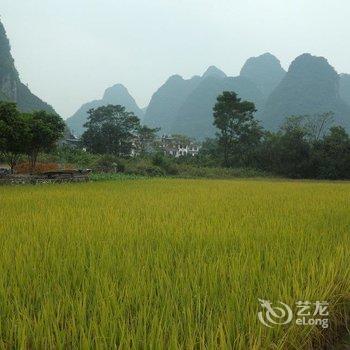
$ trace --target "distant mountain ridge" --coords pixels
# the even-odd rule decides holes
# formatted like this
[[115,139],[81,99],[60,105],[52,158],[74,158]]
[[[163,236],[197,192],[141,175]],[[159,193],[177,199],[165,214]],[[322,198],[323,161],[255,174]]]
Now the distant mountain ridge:
[[190,79],[184,79],[179,75],[173,75],[154,93],[146,110],[143,122],[150,127],[161,127],[161,133],[172,133],[172,125],[181,107],[190,93],[197,87],[201,80],[201,77],[195,76]]
[[282,67],[279,60],[276,57],[269,53],[265,53],[257,57],[252,57],[247,60],[241,70],[240,75],[241,76],[253,81],[266,99],[278,85],[286,74],[286,71]]
[[243,77],[233,77],[219,78],[216,76],[209,76],[204,78],[194,91],[189,95],[180,109],[173,123],[172,128],[173,133],[185,134],[198,139],[202,139],[215,136],[216,129],[213,125],[213,108],[216,102],[217,96],[224,91],[233,91],[237,93],[239,97],[245,100],[253,101],[259,108],[263,102],[263,96],[257,87],[249,80]]
[[[160,132],[169,134],[180,133],[200,139],[214,136],[215,132],[212,112],[217,96],[225,90],[236,92],[241,99],[254,102],[258,111],[256,115],[266,129],[275,130],[282,124],[286,117],[294,115],[317,114],[332,111],[335,115],[335,121],[350,131],[350,74],[338,74],[325,58],[314,56],[310,54],[302,54],[292,62],[287,72],[282,67],[279,60],[270,53],[265,53],[259,56],[250,58],[246,61],[237,77],[228,77],[222,70],[212,65],[200,76],[195,76],[189,79],[185,79],[179,75],[173,75],[154,93],[147,108],[140,109],[134,99],[123,85],[117,84],[107,89],[102,98],[86,103],[80,107],[74,115],[67,119],[67,124],[79,137],[83,132],[88,110],[110,104],[123,106],[129,111],[133,112],[148,126],[161,128]],[[5,29],[0,20],[0,101],[15,101],[20,111],[29,112],[35,110],[44,110],[55,113],[52,107],[33,94],[27,86],[22,83],[15,66]]]
[[227,75],[221,70],[215,66],[211,65],[213,66],[208,67],[208,68],[204,73],[202,76],[203,80],[204,79],[208,77],[211,77],[219,79],[223,79],[227,77]]
[[30,112],[36,110],[44,110],[48,112],[55,113],[54,109],[49,105],[33,94],[31,92],[28,87],[21,82],[19,75],[15,67],[14,60],[11,53],[10,43],[3,25],[0,20],[0,100],[16,102],[19,109],[24,112]]
[[85,129],[83,125],[86,123],[88,115],[88,110],[95,108],[108,105],[121,105],[125,107],[127,111],[132,112],[142,120],[143,112],[138,106],[134,99],[130,94],[126,88],[121,84],[117,84],[105,90],[103,97],[99,100],[94,100],[90,102],[84,104],[76,111],[74,115],[67,119],[66,122],[68,126],[73,133],[78,136],[82,135]]
[[339,90],[340,96],[349,106],[350,104],[350,74],[340,74],[339,79]]
[[211,66],[200,76],[195,76],[190,79],[184,79],[179,75],[175,75],[169,78],[153,95],[144,117],[144,123],[149,126],[153,127],[157,126],[161,128],[161,133],[171,134],[176,133],[181,133],[193,137],[202,139],[206,137],[214,136],[215,130],[212,124],[212,112],[217,96],[225,90],[234,90],[244,98],[251,98],[259,107],[263,101],[263,97],[260,91],[256,88],[255,84],[242,77],[230,78],[221,70],[215,66]]
[[265,127],[273,130],[278,128],[286,117],[293,115],[318,114],[330,111],[334,112],[336,123],[350,129],[350,107],[341,99],[339,91],[339,76],[335,70],[328,62],[325,58],[313,56],[310,54],[303,54],[296,58],[291,64],[287,73],[280,83],[271,94],[267,100],[263,114],[263,122]]

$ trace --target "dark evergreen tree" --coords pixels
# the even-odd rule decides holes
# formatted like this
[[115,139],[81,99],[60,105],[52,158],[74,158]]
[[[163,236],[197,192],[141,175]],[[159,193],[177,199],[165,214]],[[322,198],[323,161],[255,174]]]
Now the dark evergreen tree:
[[254,103],[242,100],[238,98],[236,93],[226,91],[221,95],[219,95],[213,110],[214,114],[214,124],[218,129],[218,141],[219,145],[222,149],[224,162],[224,166],[238,166],[249,163],[252,149],[257,146],[262,135],[262,130],[257,120],[254,119],[254,114],[256,111]]

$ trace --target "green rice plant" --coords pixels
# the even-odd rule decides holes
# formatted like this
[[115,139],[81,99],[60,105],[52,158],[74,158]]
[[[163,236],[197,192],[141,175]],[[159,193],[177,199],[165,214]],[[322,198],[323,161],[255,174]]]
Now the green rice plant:
[[[350,214],[350,183],[253,180],[193,180],[154,178],[133,180],[94,182],[76,184],[0,187],[0,348],[7,349],[247,349],[318,349],[342,335],[349,312],[350,293]],[[269,328],[259,321],[260,304],[258,298],[293,305],[300,300],[325,300],[329,302],[330,327],[326,330],[318,326],[298,326],[294,322]]]
[[140,175],[127,174],[123,173],[97,173],[96,172],[89,175],[89,179],[92,181],[110,181],[115,180],[119,181],[135,179],[145,179],[145,177]]

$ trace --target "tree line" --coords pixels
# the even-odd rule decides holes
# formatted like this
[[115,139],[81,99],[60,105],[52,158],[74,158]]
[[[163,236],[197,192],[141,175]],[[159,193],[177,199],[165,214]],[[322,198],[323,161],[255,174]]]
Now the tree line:
[[214,124],[218,130],[216,140],[207,140],[202,151],[213,159],[218,160],[224,167],[250,167],[292,178],[350,179],[350,137],[343,127],[334,125],[333,112],[310,116],[292,116],[286,119],[277,132],[266,131],[254,117],[256,110],[253,103],[241,100],[234,92],[223,92],[218,98],[213,110]]
[[26,155],[34,170],[39,152],[49,152],[55,147],[56,143],[63,135],[65,128],[65,123],[58,115],[42,111],[37,111],[30,113],[23,113],[19,112],[15,103],[9,102],[0,102],[0,152],[7,161],[12,171],[18,162],[21,156]]
[[[37,111],[30,113],[21,113],[17,108],[15,103],[9,102],[0,102],[0,156],[6,160],[10,167],[12,172],[19,161],[23,156],[27,157],[33,171],[39,154],[44,152],[49,153],[55,149],[59,140],[63,139],[65,131],[69,133],[62,118],[56,114],[43,111]],[[117,157],[126,158],[135,155],[142,156],[150,152],[155,141],[158,130],[141,125],[139,118],[121,106],[108,105],[88,111],[88,120],[86,124],[86,130],[77,146],[82,148],[87,152],[103,155],[113,155]]]
[[[123,159],[127,158],[142,159],[150,158],[154,165],[165,164],[170,169],[172,163],[187,163],[197,167],[247,168],[291,178],[346,179],[350,179],[350,137],[343,127],[334,125],[333,114],[329,112],[312,116],[292,116],[286,119],[280,129],[274,132],[265,130],[255,116],[256,108],[252,102],[242,100],[233,92],[224,91],[218,98],[213,110],[213,123],[217,130],[216,137],[203,142],[198,156],[181,157],[177,159],[169,157],[164,161],[164,150],[160,147],[157,135],[160,129],[141,125],[139,118],[121,106],[110,105],[90,110],[85,126],[86,130],[82,136],[78,146],[88,154],[107,155]],[[65,123],[58,115],[40,111],[29,113],[20,113],[14,103],[2,102],[0,106],[0,153],[8,162],[12,170],[23,155],[27,156],[33,170],[40,152],[51,152],[64,135]]]

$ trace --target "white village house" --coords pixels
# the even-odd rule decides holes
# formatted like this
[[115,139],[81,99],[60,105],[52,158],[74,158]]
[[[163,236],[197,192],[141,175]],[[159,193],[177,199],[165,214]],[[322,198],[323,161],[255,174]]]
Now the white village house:
[[198,155],[200,149],[200,145],[193,140],[186,141],[185,139],[180,139],[177,137],[166,135],[161,136],[161,147],[163,150],[165,155],[176,157],[187,156],[187,155],[194,156]]

